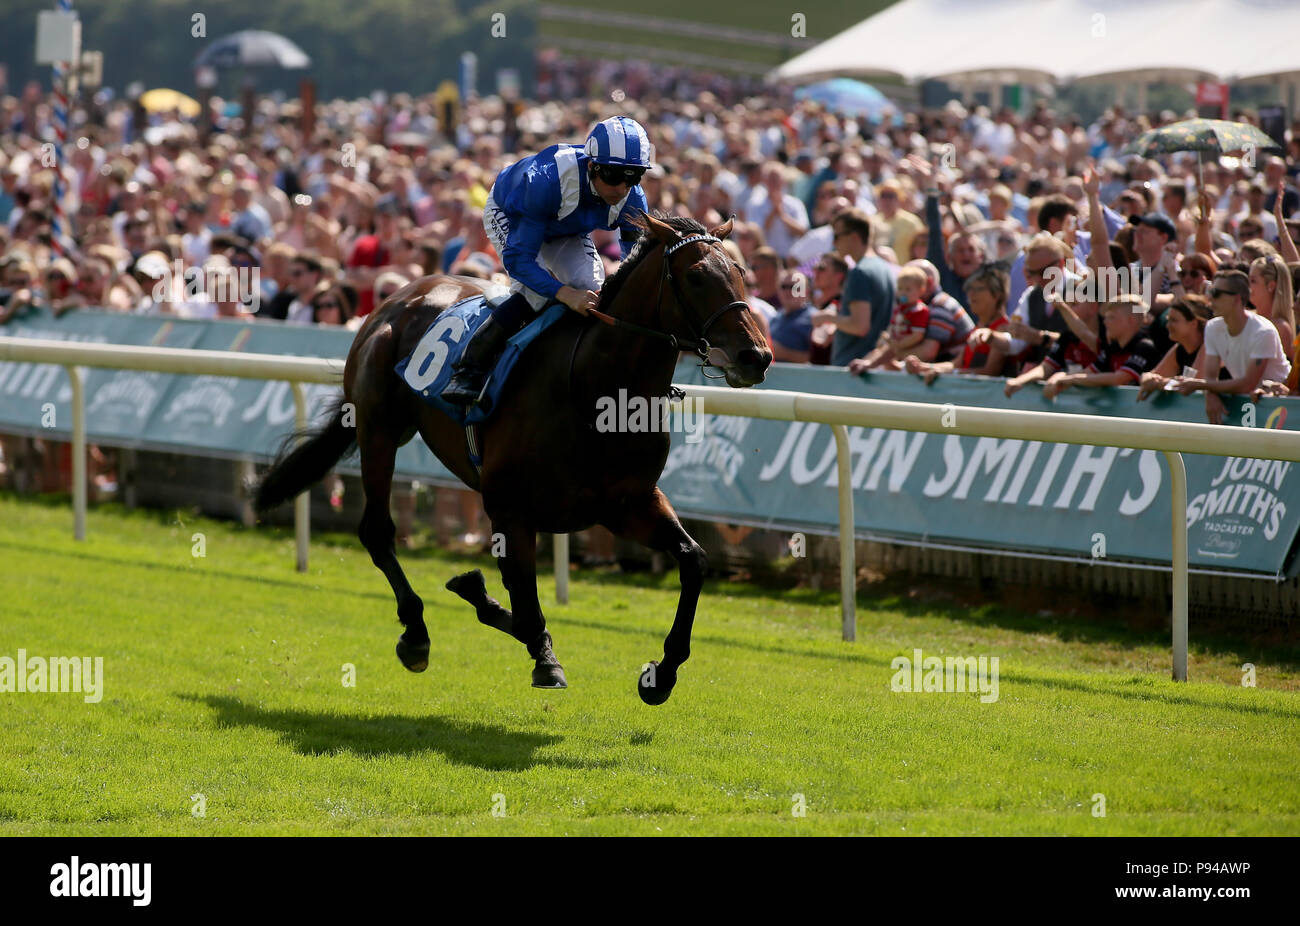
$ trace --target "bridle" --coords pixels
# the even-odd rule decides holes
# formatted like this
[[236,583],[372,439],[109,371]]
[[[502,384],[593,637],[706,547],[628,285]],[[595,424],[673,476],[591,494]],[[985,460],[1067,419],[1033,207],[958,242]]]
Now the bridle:
[[676,278],[672,275],[671,258],[674,253],[689,244],[697,242],[712,243],[721,243],[721,239],[708,234],[693,234],[664,247],[663,262],[664,272],[660,279],[656,302],[656,311],[662,311],[663,286],[666,279],[690,331],[694,337],[689,339],[614,317],[593,308],[588,313],[607,325],[625,328],[632,331],[669,342],[676,351],[686,350],[693,353],[703,361],[700,365],[704,377],[716,379],[723,378],[726,373],[710,374],[708,369],[722,369],[709,361],[709,354],[712,348],[705,336],[710,327],[725,313],[734,308],[749,309],[748,304],[741,300],[733,301],[714,311],[699,330],[695,327]]

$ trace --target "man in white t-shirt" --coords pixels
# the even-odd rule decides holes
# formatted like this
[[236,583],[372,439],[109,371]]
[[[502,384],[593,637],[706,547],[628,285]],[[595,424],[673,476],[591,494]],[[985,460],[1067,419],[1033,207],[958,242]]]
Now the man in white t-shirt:
[[[1276,327],[1268,320],[1246,309],[1250,281],[1244,272],[1231,270],[1216,274],[1210,294],[1216,317],[1206,324],[1204,336],[1204,378],[1177,378],[1179,391],[1186,396],[1197,390],[1205,390],[1207,417],[1211,423],[1222,424],[1225,409],[1220,394],[1251,394],[1263,381],[1285,382],[1291,367],[1283,349]],[[1219,379],[1220,368],[1227,369],[1230,379]]]

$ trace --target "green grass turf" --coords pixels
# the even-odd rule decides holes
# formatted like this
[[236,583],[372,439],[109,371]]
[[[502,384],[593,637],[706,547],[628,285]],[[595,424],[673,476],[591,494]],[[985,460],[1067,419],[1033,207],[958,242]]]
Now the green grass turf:
[[[184,514],[92,510],[85,543],[73,542],[69,507],[0,495],[0,655],[103,656],[104,700],[87,705],[78,694],[0,693],[0,834],[1293,834],[1300,833],[1299,700],[1295,646],[1192,634],[1191,684],[1170,682],[1167,629],[1130,629],[1111,621],[1031,616],[996,605],[909,596],[907,589],[861,594],[857,644],[841,643],[834,593],[781,592],[717,580],[705,586],[692,659],[667,705],[645,707],[633,690],[640,666],[659,655],[675,602],[676,577],[575,573],[571,604],[546,608],[570,690],[533,691],[523,647],[478,621],[441,583],[477,559],[427,551],[403,556],[434,636],[430,670],[417,676],[403,670],[392,652],[399,629],[386,583],[350,536],[316,537],[309,574],[294,573],[291,532],[245,529]],[[930,655],[999,655],[1000,701],[983,705],[974,694],[894,694],[889,660],[918,646]],[[1239,665],[1257,663],[1259,688],[1241,688]],[[193,532],[206,533],[207,558],[191,556]],[[341,685],[344,662],[356,665],[356,687]],[[1094,794],[1105,794],[1107,816],[1093,817]],[[205,795],[206,817],[190,814],[195,794]],[[806,817],[791,814],[796,793],[806,799]],[[494,795],[504,795],[504,816],[493,816]]]

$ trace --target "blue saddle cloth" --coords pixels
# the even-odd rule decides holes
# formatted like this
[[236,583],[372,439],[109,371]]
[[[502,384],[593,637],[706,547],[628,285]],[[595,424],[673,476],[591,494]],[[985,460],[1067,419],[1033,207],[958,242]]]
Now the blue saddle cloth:
[[513,368],[527,346],[569,310],[560,302],[550,306],[508,340],[487,381],[483,398],[469,409],[444,401],[440,394],[453,375],[453,367],[473,334],[489,317],[493,306],[509,296],[507,291],[483,296],[474,296],[452,305],[435,319],[410,354],[396,364],[395,371],[402,380],[426,402],[446,414],[462,426],[473,425],[487,420],[497,408],[499,397]]

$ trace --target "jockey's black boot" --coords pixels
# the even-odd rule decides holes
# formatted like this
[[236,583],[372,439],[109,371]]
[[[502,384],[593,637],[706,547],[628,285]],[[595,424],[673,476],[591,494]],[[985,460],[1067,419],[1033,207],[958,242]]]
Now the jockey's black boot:
[[488,374],[509,338],[520,330],[531,314],[531,308],[523,294],[514,294],[496,308],[488,319],[475,332],[461,357],[453,366],[455,373],[440,395],[448,403],[465,406],[472,405],[478,399]]

